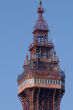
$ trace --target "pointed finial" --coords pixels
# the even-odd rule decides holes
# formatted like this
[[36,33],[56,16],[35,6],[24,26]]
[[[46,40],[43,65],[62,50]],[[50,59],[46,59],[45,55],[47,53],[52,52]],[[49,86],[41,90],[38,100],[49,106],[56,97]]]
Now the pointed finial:
[[40,0],[39,4],[40,4],[41,7],[42,5],[42,0]]
[[42,3],[42,1],[40,0],[40,6]]
[[42,5],[42,1],[40,0],[38,9],[38,13],[44,13],[44,9]]

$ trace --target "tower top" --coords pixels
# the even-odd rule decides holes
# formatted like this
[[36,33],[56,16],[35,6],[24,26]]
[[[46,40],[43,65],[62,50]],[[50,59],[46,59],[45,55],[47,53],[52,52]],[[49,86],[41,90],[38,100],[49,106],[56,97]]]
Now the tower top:
[[30,55],[28,58],[28,54],[27,54],[25,62],[23,66],[24,69],[21,75],[18,76],[18,96],[22,104],[23,110],[60,110],[60,105],[61,99],[64,94],[65,90],[65,77],[64,72],[60,69],[59,60],[56,54],[56,52],[54,48],[54,44],[48,38],[48,25],[46,21],[45,21],[43,17],[44,9],[42,4],[42,0],[39,0],[39,5],[37,9],[38,17],[37,22],[35,24],[33,32],[34,36],[33,37],[33,42],[29,45],[29,49]]
[[44,13],[44,9],[42,5],[42,1],[40,0],[40,1],[37,11],[39,13]]
[[38,8],[37,7],[38,18],[35,24],[33,32],[37,30],[46,31],[48,31],[48,25],[46,21],[45,21],[43,17],[44,9],[43,4],[42,6],[42,1],[40,0]]

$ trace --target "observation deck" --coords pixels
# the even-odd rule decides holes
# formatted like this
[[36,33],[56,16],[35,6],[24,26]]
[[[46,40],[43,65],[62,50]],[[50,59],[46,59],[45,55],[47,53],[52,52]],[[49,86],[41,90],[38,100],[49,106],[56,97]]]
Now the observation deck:
[[18,76],[18,83],[19,81],[18,86],[19,84],[18,89],[18,94],[19,94],[24,90],[28,88],[32,88],[36,87],[37,89],[37,87],[42,88],[49,88],[47,89],[51,88],[60,89],[64,89],[65,85],[65,80],[64,82],[65,76],[65,75],[63,71],[59,72],[46,70],[42,69],[27,69],[25,72]]

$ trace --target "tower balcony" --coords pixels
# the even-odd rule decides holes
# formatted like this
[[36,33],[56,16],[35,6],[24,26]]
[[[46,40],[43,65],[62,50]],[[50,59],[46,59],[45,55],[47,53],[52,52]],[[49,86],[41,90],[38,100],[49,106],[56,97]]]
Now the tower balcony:
[[49,71],[49,72],[44,70],[40,70],[34,69],[36,70],[30,69],[25,72],[27,72],[24,76],[24,78],[22,73],[22,78],[20,83],[17,85],[19,85],[18,90],[18,94],[19,94],[23,91],[28,88],[35,88],[33,87],[37,88],[41,88],[54,89],[63,89],[64,91],[65,87],[65,81],[63,80],[62,79],[59,73],[57,73],[54,71]]
[[32,69],[28,68],[28,69],[24,71],[21,75],[18,76],[18,87],[19,85],[18,90],[18,94],[19,94],[24,90],[28,88],[34,88],[34,87],[38,88],[42,88],[53,89],[51,88],[59,89],[63,89],[64,91],[65,87],[65,75],[63,71],[57,71],[59,72],[55,71],[52,71],[54,70],[50,71],[47,69],[33,68]]
[[61,81],[63,80],[57,80],[47,79],[43,78],[45,79],[36,78],[32,78],[30,79],[24,80],[22,84],[19,85],[18,90],[18,94],[19,94],[23,91],[28,88],[35,88],[33,87],[37,88],[41,88],[54,89],[63,89],[64,91],[65,82]]
[[31,44],[30,43],[29,50],[31,50],[35,47],[42,47],[40,46],[48,48],[53,48],[54,46],[54,44],[50,41],[48,42],[35,42]]

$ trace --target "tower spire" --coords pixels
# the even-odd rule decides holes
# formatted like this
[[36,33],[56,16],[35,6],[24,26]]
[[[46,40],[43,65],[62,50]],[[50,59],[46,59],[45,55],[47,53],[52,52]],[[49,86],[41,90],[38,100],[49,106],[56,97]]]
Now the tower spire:
[[43,16],[44,10],[44,8],[42,4],[42,1],[40,0],[38,8],[37,7],[38,18],[35,24],[33,32],[37,30],[42,30],[46,31],[47,30],[48,32],[48,25],[46,21],[45,21]]
[[42,0],[39,0],[40,5],[42,2]]
[[65,77],[64,72],[60,69],[59,62],[58,58],[54,49],[54,45],[48,38],[48,25],[46,21],[45,21],[43,17],[44,9],[42,5],[42,1],[40,0],[39,5],[37,10],[38,14],[38,18],[34,28],[33,34],[34,34],[33,42],[31,43],[29,47],[30,56],[29,59],[27,54],[26,59],[25,61],[23,73],[18,77],[18,95],[20,100],[22,104],[23,110],[60,110],[60,105],[61,99],[65,91]]
[[44,13],[44,9],[42,5],[42,1],[40,0],[37,12],[40,13]]

